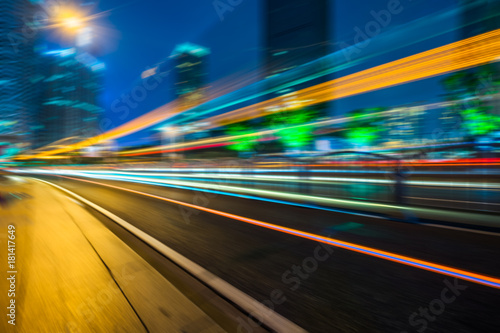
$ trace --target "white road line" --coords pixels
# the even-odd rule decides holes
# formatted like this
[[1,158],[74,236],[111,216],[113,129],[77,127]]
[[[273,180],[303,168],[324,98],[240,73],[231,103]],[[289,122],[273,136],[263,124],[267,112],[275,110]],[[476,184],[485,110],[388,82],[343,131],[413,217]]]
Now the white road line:
[[50,185],[63,191],[73,197],[98,211],[123,227],[140,239],[202,281],[225,297],[239,306],[254,317],[259,319],[263,324],[277,332],[307,332],[307,331],[276,312],[268,308],[256,300],[192,261],[170,248],[153,237],[112,213],[92,202],[67,189],[55,184],[41,179],[33,178],[34,179]]
[[458,200],[444,199],[431,198],[417,197],[407,197],[410,199],[426,200],[441,201],[453,202],[460,203],[472,204],[491,205],[500,205],[500,203],[493,203],[483,202],[465,201]]
[[500,233],[487,231],[478,230],[465,228],[450,226],[436,224],[426,223],[425,223],[421,225],[423,225],[431,227],[435,227],[440,228],[453,230],[462,231],[475,233],[488,235],[495,236],[500,236]]

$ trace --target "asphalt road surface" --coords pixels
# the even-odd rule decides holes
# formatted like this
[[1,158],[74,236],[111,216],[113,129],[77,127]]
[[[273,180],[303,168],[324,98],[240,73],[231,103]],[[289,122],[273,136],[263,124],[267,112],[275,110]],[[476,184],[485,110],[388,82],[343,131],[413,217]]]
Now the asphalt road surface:
[[[87,182],[52,176],[36,176],[41,179],[53,182],[74,192],[117,215],[281,314],[311,332],[499,332],[500,290],[494,288],[341,248],[333,247],[285,233],[138,194]],[[500,244],[498,235],[389,221],[383,219],[293,206],[164,187],[114,181],[97,180],[97,182],[135,190],[308,232],[493,277],[500,278]],[[251,325],[242,324],[240,332],[251,332]]]

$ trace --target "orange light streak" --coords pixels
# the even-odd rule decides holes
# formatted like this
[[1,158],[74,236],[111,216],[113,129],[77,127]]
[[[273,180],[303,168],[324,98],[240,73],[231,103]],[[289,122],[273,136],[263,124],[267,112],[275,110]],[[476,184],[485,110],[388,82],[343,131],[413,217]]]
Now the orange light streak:
[[[496,61],[500,55],[500,29],[492,31],[420,53],[320,84],[294,92],[294,100],[299,101],[303,107],[398,85],[449,73]],[[38,158],[77,150],[109,140],[125,136],[158,123],[176,114],[186,111],[188,107],[179,105],[178,101],[173,101],[147,114],[137,118],[132,121],[100,135],[66,147],[40,153],[36,155],[20,157],[18,159]],[[261,117],[269,113],[269,109],[277,107],[286,103],[289,96],[285,95],[203,120],[206,126],[198,127],[197,131],[210,129],[238,122]],[[136,153],[140,151],[132,151]]]
[[410,266],[445,275],[455,277],[495,288],[500,289],[500,279],[459,269],[430,262],[377,249],[322,236],[257,220],[196,205],[143,192],[107,184],[65,176],[61,177],[95,184],[128,192],[145,196],[167,202],[195,209],[246,223],[269,229],[299,237],[323,243],[348,250]]

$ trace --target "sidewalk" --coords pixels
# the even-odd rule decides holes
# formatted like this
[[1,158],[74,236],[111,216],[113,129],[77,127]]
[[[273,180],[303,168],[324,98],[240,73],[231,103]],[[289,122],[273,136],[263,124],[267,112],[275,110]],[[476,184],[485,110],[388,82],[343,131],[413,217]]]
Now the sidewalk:
[[[0,307],[3,311],[0,332],[180,332],[224,332],[219,326],[138,255],[75,201],[48,185],[12,177],[0,182],[0,193],[14,192],[27,194],[9,202],[8,207],[0,207],[0,237],[2,246],[0,257],[0,269],[2,273]],[[9,269],[8,248],[9,225],[15,225],[15,267]],[[14,299],[15,311],[6,309]],[[9,316],[9,312],[15,314],[15,321]],[[8,297],[9,289],[14,291]],[[14,326],[7,321],[16,322]],[[16,273],[7,273],[12,270]]]

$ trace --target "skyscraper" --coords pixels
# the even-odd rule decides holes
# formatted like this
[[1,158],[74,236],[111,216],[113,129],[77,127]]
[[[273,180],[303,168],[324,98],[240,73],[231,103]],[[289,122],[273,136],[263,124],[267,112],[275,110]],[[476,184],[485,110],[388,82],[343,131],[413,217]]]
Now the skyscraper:
[[98,121],[103,111],[99,104],[99,94],[101,90],[101,72],[104,65],[94,59],[90,62],[86,62],[87,57],[79,55],[74,48],[47,52],[42,57],[43,71],[44,75],[41,109],[37,119],[38,127],[36,145],[41,147],[62,139],[74,137],[80,140],[97,135]]
[[185,43],[176,46],[171,56],[174,61],[175,71],[175,88],[176,94],[181,104],[185,106],[193,106],[198,104],[205,100],[206,94],[205,88],[208,83],[207,57],[210,53],[209,49],[190,43]]
[[[462,9],[461,26],[461,38],[468,38],[500,28],[500,1],[496,0],[461,0],[460,3]],[[487,91],[495,91],[494,82],[500,81],[500,64],[497,62],[488,67],[492,74],[480,78],[481,82],[480,90]],[[491,112],[500,115],[500,99],[496,95],[485,104],[492,108]]]
[[37,105],[37,95],[38,91],[34,83],[36,79],[36,56],[34,50],[37,34],[36,27],[29,24],[37,7],[28,0],[1,0],[0,5],[0,50],[0,135],[4,144],[18,142],[19,148],[29,148],[32,140],[31,134],[32,116],[36,113]]
[[329,42],[328,37],[329,33],[328,16],[328,0],[311,0],[307,1],[299,0],[266,0],[264,4],[264,23],[265,71],[267,76],[271,76],[293,68],[327,55]]
[[500,28],[500,2],[497,0],[460,0],[459,3],[462,9],[461,26],[461,38],[467,38]]
[[[264,0],[264,37],[264,61],[263,72],[266,79],[280,74],[328,55],[330,42],[329,37],[329,4],[332,0],[312,0],[308,1],[298,0]],[[323,82],[332,78],[323,77],[303,83],[297,83],[286,90],[288,98],[292,99],[296,104],[300,105],[300,100],[295,100],[293,92]],[[319,118],[333,112],[333,102],[326,102],[314,107]],[[265,99],[283,95],[283,91],[278,91],[272,96],[264,95]],[[277,106],[275,112],[281,112],[287,109],[286,105]],[[265,84],[264,88],[265,92],[277,87]]]

